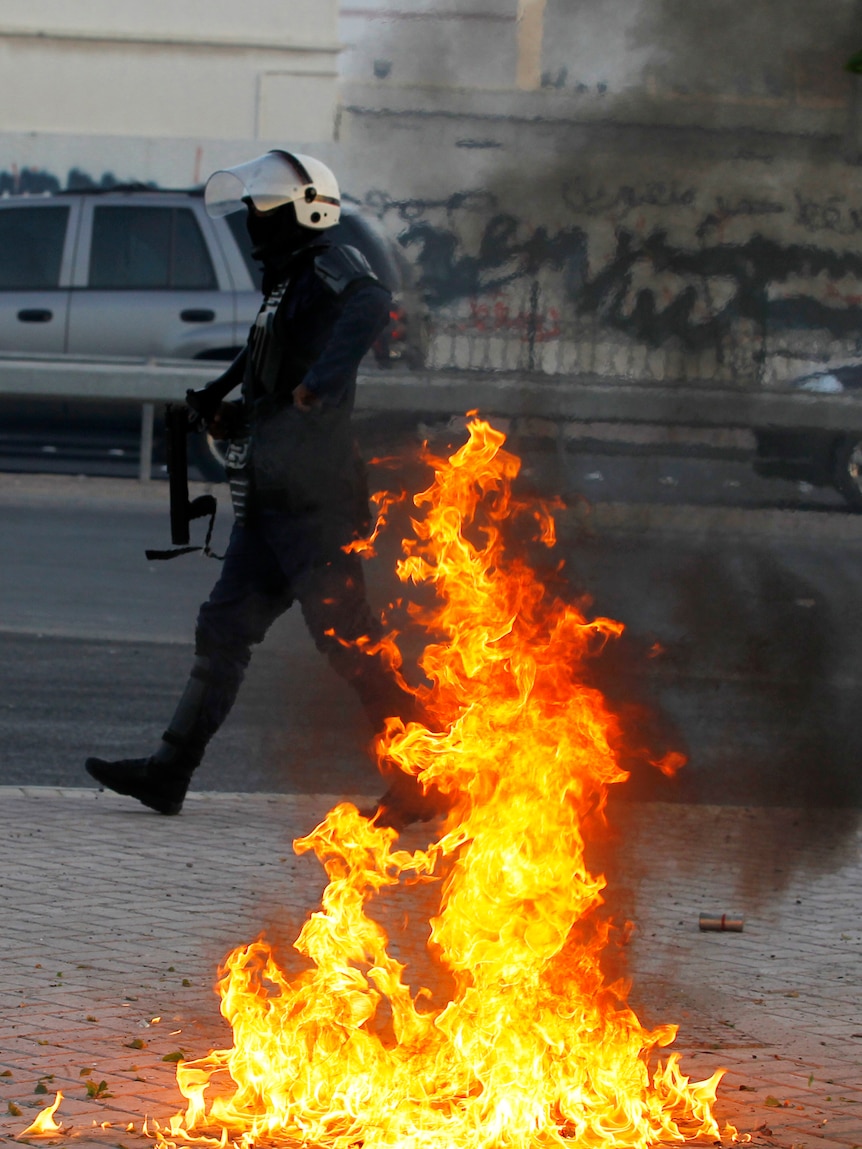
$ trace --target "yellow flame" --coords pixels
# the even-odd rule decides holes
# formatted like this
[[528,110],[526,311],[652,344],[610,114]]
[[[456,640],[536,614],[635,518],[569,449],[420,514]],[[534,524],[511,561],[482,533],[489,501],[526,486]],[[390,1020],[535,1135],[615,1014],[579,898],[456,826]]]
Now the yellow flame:
[[[294,945],[310,962],[307,971],[290,980],[262,939],[235,949],[220,972],[221,1010],[233,1029],[233,1046],[178,1065],[177,1080],[188,1107],[156,1135],[164,1144],[247,1145],[261,1137],[277,1144],[299,1141],[331,1149],[541,1149],[568,1144],[583,1149],[644,1149],[665,1142],[722,1136],[712,1110],[722,1070],[696,1083],[682,1073],[678,1055],[656,1056],[677,1034],[673,1024],[645,1030],[625,1000],[627,985],[606,980],[600,964],[612,924],[601,912],[605,877],[589,873],[584,856],[584,826],[603,812],[608,787],[628,777],[618,762],[623,733],[601,694],[587,683],[584,667],[623,627],[610,619],[585,617],[577,608],[556,598],[526,564],[505,552],[503,528],[527,510],[537,518],[545,545],[554,543],[553,520],[547,508],[525,507],[511,493],[520,460],[502,448],[505,437],[481,419],[471,421],[468,442],[448,459],[431,458],[435,481],[413,500],[421,512],[397,568],[400,579],[434,587],[437,605],[417,614],[433,636],[421,660],[429,686],[418,693],[436,729],[391,718],[377,742],[378,756],[445,794],[452,806],[438,837],[424,850],[395,849],[395,831],[375,826],[347,802],[336,807],[310,834],[294,843],[296,853],[314,852],[330,878],[319,909],[310,916]],[[439,906],[430,923],[430,946],[455,983],[451,1000],[436,1008],[425,990],[412,991],[380,925],[366,911],[374,895],[405,880],[439,883]],[[669,773],[682,763],[671,755],[655,764]]]
[[41,1110],[32,1123],[18,1135],[19,1137],[37,1135],[52,1135],[62,1132],[62,1126],[54,1121],[54,1115],[63,1100],[63,1092],[58,1090],[52,1104]]

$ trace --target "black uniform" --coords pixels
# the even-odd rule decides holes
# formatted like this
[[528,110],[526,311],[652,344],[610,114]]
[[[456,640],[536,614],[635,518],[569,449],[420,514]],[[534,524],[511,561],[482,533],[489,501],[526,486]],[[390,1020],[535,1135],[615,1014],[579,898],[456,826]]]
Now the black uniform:
[[[90,757],[85,767],[101,783],[168,815],[180,812],[192,772],[232,706],[255,644],[260,642],[274,621],[297,600],[318,649],[357,691],[373,725],[379,728],[387,716],[419,717],[414,697],[400,688],[378,653],[365,653],[382,631],[367,602],[360,559],[342,548],[367,529],[369,517],[364,474],[350,427],[359,363],[387,322],[391,298],[358,250],[325,244],[313,232],[276,264],[265,264],[264,300],[245,349],[223,378],[242,383],[242,398],[234,413],[240,432],[226,454],[236,518],[221,575],[197,618],[195,661],[184,694],[156,752],[148,758],[110,762]],[[439,807],[421,794],[414,780],[398,772],[376,815],[391,826],[431,816]],[[300,383],[313,393],[316,402],[305,411],[293,403],[293,392]]]
[[[381,626],[367,605],[361,561],[341,548],[368,527],[368,505],[364,474],[350,426],[358,364],[388,321],[390,297],[358,250],[311,244],[294,254],[287,277],[267,294],[251,331],[243,368],[242,405],[249,436],[233,454],[247,463],[232,479],[237,515],[221,576],[198,616],[195,653],[208,659],[210,677],[204,719],[209,732],[218,728],[232,704],[250,657],[251,647],[262,640],[270,624],[297,600],[317,647],[328,656],[335,669],[355,687],[375,727],[389,714],[408,717],[413,698],[400,690],[377,656],[369,656],[353,643],[362,636],[379,637]],[[292,403],[292,391],[302,381],[318,398],[309,412]]]

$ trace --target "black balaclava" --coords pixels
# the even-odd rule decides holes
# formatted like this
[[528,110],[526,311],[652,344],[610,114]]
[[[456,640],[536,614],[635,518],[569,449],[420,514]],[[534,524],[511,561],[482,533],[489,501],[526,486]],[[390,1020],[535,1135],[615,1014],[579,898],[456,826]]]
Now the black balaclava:
[[315,234],[313,230],[298,224],[293,203],[289,203],[263,214],[253,212],[250,200],[245,200],[248,208],[246,223],[247,230],[252,242],[252,256],[264,266],[264,290],[265,294],[281,281],[293,255],[312,240]]

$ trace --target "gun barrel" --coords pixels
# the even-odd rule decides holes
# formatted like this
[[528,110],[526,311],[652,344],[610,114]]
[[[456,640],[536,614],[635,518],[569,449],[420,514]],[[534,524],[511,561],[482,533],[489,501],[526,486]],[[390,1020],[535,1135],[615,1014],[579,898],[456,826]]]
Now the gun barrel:
[[167,464],[169,480],[171,541],[175,545],[185,546],[190,542],[189,519],[188,464],[187,438],[189,427],[189,412],[185,404],[169,403],[165,410]]

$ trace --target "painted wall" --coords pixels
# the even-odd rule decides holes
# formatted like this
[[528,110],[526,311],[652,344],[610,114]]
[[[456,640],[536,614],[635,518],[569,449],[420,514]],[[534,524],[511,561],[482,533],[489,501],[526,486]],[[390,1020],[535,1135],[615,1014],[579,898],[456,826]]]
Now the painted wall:
[[309,140],[331,140],[335,129],[337,102],[336,0],[252,0],[242,5],[219,0],[150,0],[146,5],[128,0],[90,0],[74,4],[52,0],[5,0],[0,9],[0,133],[41,132],[90,137],[104,135],[162,138],[263,139],[287,134]]
[[0,30],[39,31],[44,34],[90,34],[102,37],[109,35],[133,37],[177,37],[195,41],[221,40],[230,44],[246,41],[271,43],[284,46],[333,45],[337,8],[324,0],[246,0],[240,5],[219,0],[99,0],[4,0],[0,10]]

